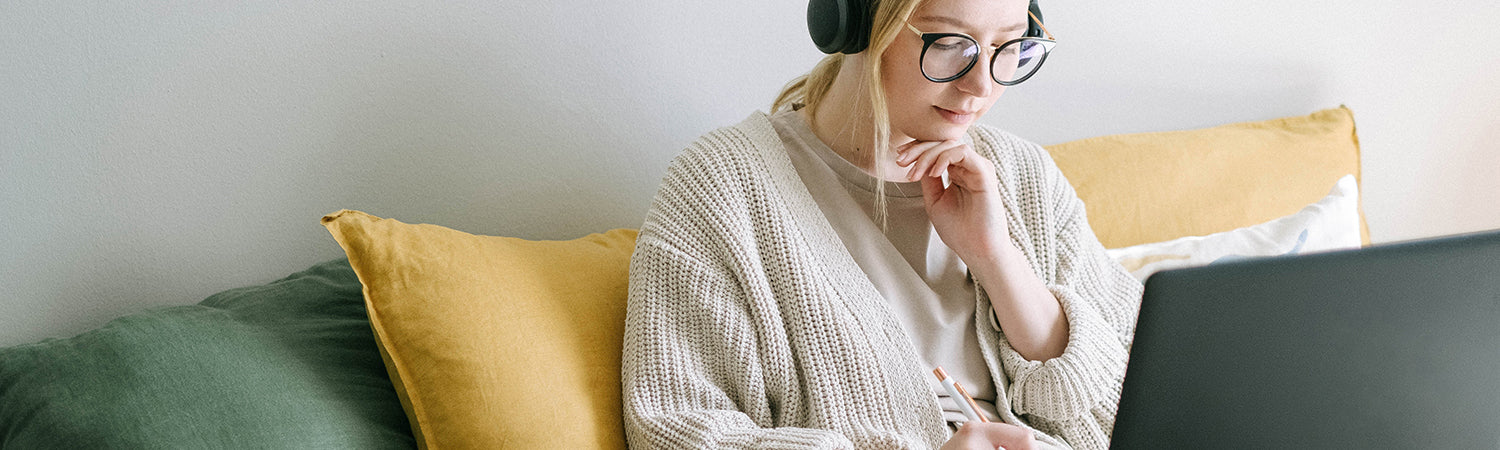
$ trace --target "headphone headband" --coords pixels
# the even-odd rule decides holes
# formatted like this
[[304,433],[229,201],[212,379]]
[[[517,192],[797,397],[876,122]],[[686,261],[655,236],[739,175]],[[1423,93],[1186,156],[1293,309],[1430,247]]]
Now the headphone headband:
[[[859,53],[867,48],[873,21],[874,10],[879,0],[810,0],[807,10],[807,21],[810,35],[819,50],[828,54],[838,53],[851,54]],[[1036,0],[1030,0],[1028,9],[1035,20],[1028,16],[1027,37],[1042,37],[1043,32],[1040,26],[1042,15]]]

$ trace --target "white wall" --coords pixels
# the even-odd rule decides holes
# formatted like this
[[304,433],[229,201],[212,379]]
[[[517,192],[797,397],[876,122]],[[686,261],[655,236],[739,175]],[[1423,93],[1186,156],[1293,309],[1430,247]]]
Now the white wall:
[[[615,227],[636,227],[668,160],[697,135],[766,107],[781,85],[820,58],[805,35],[803,1],[413,1],[321,2],[246,0],[240,2],[11,0],[0,7],[0,346],[71,335],[151,305],[194,303],[220,290],[269,281],[343,254],[317,221],[324,214],[344,207],[483,234],[562,239]],[[1131,2],[1072,0],[1045,2],[1049,26],[1062,42],[1040,76],[1008,92],[987,120],[1045,144],[1104,134],[1189,128],[1301,114],[1346,103],[1354,110],[1364,151],[1365,204],[1373,238],[1379,242],[1500,227],[1499,121],[1500,9],[1492,0],[1441,3],[1265,0]]]

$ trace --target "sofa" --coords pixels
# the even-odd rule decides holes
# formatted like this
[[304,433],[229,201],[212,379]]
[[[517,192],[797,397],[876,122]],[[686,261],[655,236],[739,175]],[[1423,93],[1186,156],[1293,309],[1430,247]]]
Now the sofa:
[[[345,209],[320,219],[348,257],[321,263],[270,283],[223,291],[196,304],[144,310],[79,335],[0,349],[0,448],[624,448],[619,379],[627,269],[636,230],[609,230],[562,242],[471,234],[432,224],[411,224]],[[1339,106],[1307,115],[1192,130],[1105,136],[1049,146],[1048,150],[1086,205],[1089,222],[1110,254],[1143,280],[1155,271],[1236,258],[1331,250],[1369,244],[1367,227],[1358,205],[1359,147],[1351,111]]]

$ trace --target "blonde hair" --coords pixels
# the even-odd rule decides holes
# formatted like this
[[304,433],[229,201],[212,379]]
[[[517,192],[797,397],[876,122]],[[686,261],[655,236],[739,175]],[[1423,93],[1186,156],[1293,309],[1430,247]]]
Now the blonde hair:
[[[884,53],[902,30],[902,26],[922,0],[873,0],[875,6],[868,48],[863,51],[865,64],[860,69],[860,79],[869,103],[874,142],[872,150],[875,166],[875,173],[882,174],[889,160],[891,127],[881,68]],[[795,78],[785,86],[772,104],[772,113],[790,108],[795,104],[802,104],[807,110],[809,121],[815,121],[815,115],[844,64],[847,55],[836,53],[824,58],[807,74]],[[885,182],[877,182],[875,208],[882,230],[886,229],[887,208],[885,197]]]

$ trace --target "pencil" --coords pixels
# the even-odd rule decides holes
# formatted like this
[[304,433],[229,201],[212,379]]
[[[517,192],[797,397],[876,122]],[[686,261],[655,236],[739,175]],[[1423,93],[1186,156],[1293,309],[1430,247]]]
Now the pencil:
[[989,420],[973,399],[955,380],[951,379],[941,367],[937,367],[934,371],[934,374],[949,392],[950,397],[953,397],[960,409],[969,420],[980,422],[989,422]]

